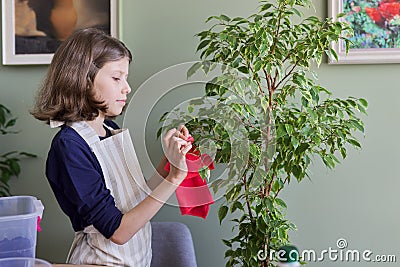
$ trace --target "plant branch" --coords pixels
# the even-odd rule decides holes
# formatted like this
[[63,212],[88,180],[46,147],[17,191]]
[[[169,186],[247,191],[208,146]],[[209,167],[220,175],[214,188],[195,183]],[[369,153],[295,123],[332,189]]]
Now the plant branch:
[[287,79],[290,75],[292,75],[293,72],[298,65],[299,62],[297,60],[296,62],[288,73],[282,78],[276,86],[276,88],[277,88],[281,85],[283,81]]
[[277,43],[276,45],[279,35],[280,25],[282,17],[282,10],[283,9],[279,8],[279,13],[277,22],[278,24],[277,23],[277,28],[275,32],[274,41],[273,46],[271,50],[271,54],[274,54],[276,47]]
[[267,181],[269,180],[266,180],[265,185],[263,196],[263,197],[268,196],[270,195],[270,191],[271,191],[274,180],[276,176],[274,175],[273,175],[270,182]]
[[243,180],[245,191],[246,192],[245,195],[245,199],[248,210],[249,216],[251,221],[253,219],[250,203],[247,193],[247,191],[248,189],[246,175],[247,177],[248,167],[245,171],[244,175],[243,176]]
[[[272,82],[272,92],[276,92],[275,91],[277,87],[276,86],[276,82],[278,78],[279,74],[277,70],[275,72],[275,76]],[[272,76],[271,79],[272,81]]]
[[[276,198],[280,192],[283,188],[283,186],[279,188],[279,189],[274,196],[274,199],[276,199]],[[287,176],[284,181],[283,184],[285,185],[287,183],[289,176]]]
[[253,69],[249,64],[248,67],[251,71],[253,74],[254,79],[257,83],[259,90],[262,96],[264,96],[264,92],[262,88],[262,86],[260,82],[259,78],[256,72],[255,73]]
[[263,72],[265,76],[266,82],[267,80],[268,90],[269,92],[273,91],[272,80],[270,75],[268,74],[267,73],[265,69],[263,69]]

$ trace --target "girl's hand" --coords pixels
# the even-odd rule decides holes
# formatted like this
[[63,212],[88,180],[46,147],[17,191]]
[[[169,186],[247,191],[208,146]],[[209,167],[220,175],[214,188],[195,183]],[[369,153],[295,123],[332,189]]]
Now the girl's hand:
[[178,129],[174,128],[168,131],[163,138],[164,152],[166,157],[170,163],[170,172],[166,179],[175,184],[179,185],[187,175],[186,154],[191,148],[192,144],[186,141],[187,137],[189,133],[186,127],[182,125]]
[[189,137],[190,133],[189,135],[189,131],[183,124],[178,127],[178,131],[184,136],[184,140],[185,140]]

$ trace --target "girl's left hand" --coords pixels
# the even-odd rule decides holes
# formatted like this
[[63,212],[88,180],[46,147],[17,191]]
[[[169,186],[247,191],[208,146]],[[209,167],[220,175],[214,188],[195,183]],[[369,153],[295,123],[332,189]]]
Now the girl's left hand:
[[181,137],[182,138],[185,140],[190,136],[189,131],[186,126],[182,124],[183,125],[181,125],[178,127],[178,131],[182,134]]
[[192,145],[191,143],[186,141],[187,137],[189,133],[186,127],[182,125],[179,128],[179,130],[175,128],[168,131],[163,138],[164,148],[164,152],[166,157],[169,161],[171,165],[170,166],[169,180],[176,184],[180,184],[187,174],[186,153],[191,149]]

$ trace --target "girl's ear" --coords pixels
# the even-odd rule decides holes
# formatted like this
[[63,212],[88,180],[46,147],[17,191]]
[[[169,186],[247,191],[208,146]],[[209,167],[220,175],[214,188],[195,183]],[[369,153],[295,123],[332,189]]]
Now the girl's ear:
[[92,89],[94,85],[94,81],[92,81],[89,75],[89,73],[86,80],[86,90],[90,90],[91,87]]
[[[94,82],[94,78],[91,78],[90,79],[91,75],[92,77],[90,70],[86,78],[86,90],[90,90],[90,88],[93,88]],[[94,77],[94,74],[93,76]]]
[[87,85],[87,89],[88,89],[94,85],[94,80],[97,73],[98,69],[94,64],[95,63],[91,63],[89,66],[89,68],[86,79]]

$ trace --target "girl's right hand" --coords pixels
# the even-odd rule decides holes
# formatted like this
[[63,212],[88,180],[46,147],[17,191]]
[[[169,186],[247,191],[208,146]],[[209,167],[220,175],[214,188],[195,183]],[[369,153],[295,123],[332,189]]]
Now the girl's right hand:
[[164,151],[166,157],[170,163],[170,171],[166,179],[175,184],[179,185],[187,175],[186,153],[191,149],[192,145],[191,143],[186,141],[186,139],[188,132],[181,133],[183,128],[186,129],[183,125],[181,131],[174,128],[168,131],[163,137]]

